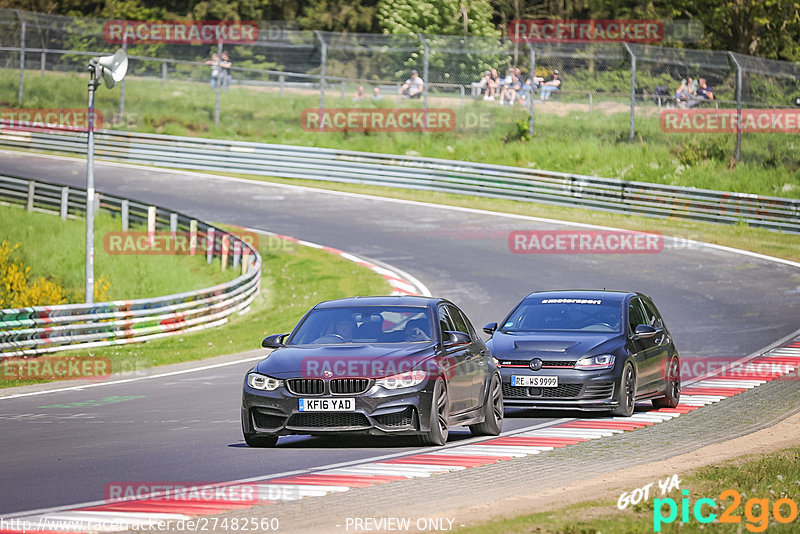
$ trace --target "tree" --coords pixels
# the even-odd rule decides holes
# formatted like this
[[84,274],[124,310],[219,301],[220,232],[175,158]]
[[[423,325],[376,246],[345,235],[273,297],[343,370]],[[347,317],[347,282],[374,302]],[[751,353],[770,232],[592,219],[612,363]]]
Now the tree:
[[379,0],[377,10],[377,19],[384,32],[391,34],[417,34],[464,35],[490,37],[499,37],[501,32],[495,28],[492,22],[493,8],[488,0]]

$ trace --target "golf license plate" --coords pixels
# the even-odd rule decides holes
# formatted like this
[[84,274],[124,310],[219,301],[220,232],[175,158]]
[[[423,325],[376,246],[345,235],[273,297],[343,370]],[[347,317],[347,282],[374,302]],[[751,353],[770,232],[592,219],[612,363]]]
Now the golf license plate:
[[530,387],[558,387],[558,376],[511,376],[511,386]]
[[350,412],[355,411],[355,398],[313,398],[315,399],[299,398],[299,411],[308,412]]

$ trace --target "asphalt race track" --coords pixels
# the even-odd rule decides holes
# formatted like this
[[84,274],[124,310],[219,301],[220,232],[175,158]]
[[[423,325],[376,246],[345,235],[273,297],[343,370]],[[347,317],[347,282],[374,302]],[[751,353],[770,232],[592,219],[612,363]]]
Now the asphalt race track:
[[[669,247],[656,254],[593,255],[520,255],[508,251],[509,231],[564,228],[556,224],[482,213],[179,172],[97,163],[96,190],[170,207],[204,219],[266,230],[319,243],[394,265],[424,282],[434,295],[448,297],[461,306],[477,327],[500,319],[517,300],[534,289],[597,288],[639,290],[653,297],[666,319],[682,357],[734,359],[758,350],[800,329],[800,269],[759,258],[705,247]],[[117,481],[222,481],[275,474],[413,450],[411,443],[372,439],[340,440],[303,437],[282,438],[277,449],[268,451],[246,448],[241,437],[239,418],[240,382],[250,363],[242,362],[194,372],[121,384],[0,400],[1,450],[0,514],[101,500],[105,484]],[[0,172],[77,187],[85,187],[85,163],[79,160],[47,158],[0,151]],[[522,428],[549,420],[543,417],[514,417],[506,419],[504,429]],[[467,431],[454,433],[452,440],[468,438]]]

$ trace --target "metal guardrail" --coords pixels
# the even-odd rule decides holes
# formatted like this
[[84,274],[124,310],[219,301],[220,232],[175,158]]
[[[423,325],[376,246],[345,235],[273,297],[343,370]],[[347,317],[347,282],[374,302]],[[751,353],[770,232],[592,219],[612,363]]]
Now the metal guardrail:
[[[165,167],[375,185],[536,202],[652,217],[687,219],[718,223],[737,223],[800,234],[800,200],[629,181],[516,167],[410,156],[377,154],[342,150],[124,132],[103,130],[95,135],[96,155],[103,159]],[[86,134],[73,132],[55,133],[3,130],[0,134],[0,146],[77,154],[85,154]]]
[[[145,223],[155,209],[154,230],[187,231],[197,236],[197,242],[206,244],[198,246],[197,253],[206,256],[209,262],[217,255],[226,266],[241,267],[242,274],[230,282],[203,289],[153,298],[86,304],[72,304],[11,309],[0,309],[0,358],[37,355],[59,351],[139,342],[184,332],[193,331],[224,324],[230,315],[246,309],[259,292],[262,261],[256,249],[236,236],[180,213],[97,192],[99,200],[95,205],[134,223]],[[0,174],[0,202],[25,206],[30,211],[54,212],[64,218],[85,215],[87,191]]]

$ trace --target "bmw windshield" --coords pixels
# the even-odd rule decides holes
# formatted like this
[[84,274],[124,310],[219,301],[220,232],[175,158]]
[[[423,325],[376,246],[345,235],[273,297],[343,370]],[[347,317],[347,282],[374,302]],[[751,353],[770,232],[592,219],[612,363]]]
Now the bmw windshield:
[[429,309],[419,307],[378,306],[320,308],[312,310],[288,341],[286,345],[295,345],[341,343],[395,343],[430,342],[432,338],[432,324]]
[[529,332],[570,331],[592,333],[602,333],[621,332],[622,318],[622,307],[620,301],[616,300],[565,298],[546,298],[538,297],[525,300],[512,312],[500,328],[504,333]]

